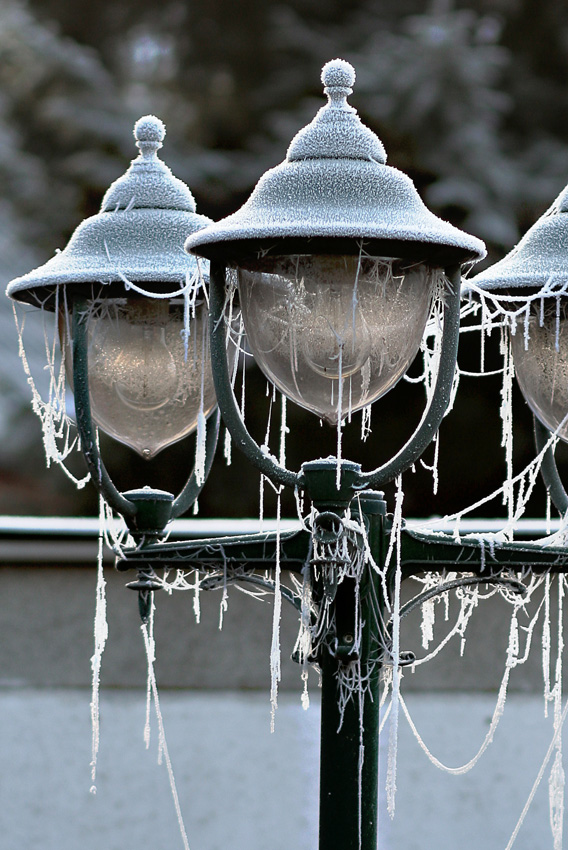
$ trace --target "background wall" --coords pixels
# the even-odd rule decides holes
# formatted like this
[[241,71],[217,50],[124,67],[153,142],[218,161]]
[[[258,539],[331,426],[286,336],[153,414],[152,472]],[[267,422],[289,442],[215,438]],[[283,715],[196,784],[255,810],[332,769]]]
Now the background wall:
[[[66,542],[39,536],[36,540],[52,561],[17,562],[14,534],[0,536],[0,586],[3,602],[0,608],[0,774],[2,847],[14,850],[40,845],[47,850],[125,850],[141,846],[183,848],[165,766],[157,763],[158,727],[153,715],[150,751],[144,746],[146,663],[135,595],[123,587],[128,577],[105,566],[109,631],[101,672],[100,747],[96,796],[90,793],[90,689],[96,574],[94,566],[96,539]],[[316,848],[319,739],[319,694],[315,672],[310,675],[310,708],[302,710],[299,670],[289,659],[297,629],[297,614],[285,605],[282,620],[283,677],[274,734],[270,734],[269,665],[272,607],[231,590],[223,627],[219,632],[219,594],[202,594],[200,624],[196,625],[190,593],[158,594],[156,617],[156,669],[166,736],[191,849],[218,850],[230,846],[254,849]],[[449,776],[432,765],[420,749],[402,713],[400,720],[396,816],[393,822],[387,817],[384,788],[389,736],[388,720],[381,736],[381,850],[452,850],[505,849],[553,738],[552,707],[544,720],[540,619],[529,663],[512,672],[508,700],[493,742],[476,767],[464,776]],[[473,758],[488,732],[505,663],[511,609],[496,598],[479,605],[469,625],[463,658],[455,640],[432,662],[404,675],[402,689],[409,711],[425,743],[441,761],[455,768]],[[547,780],[550,764],[514,847],[524,850],[553,848],[549,824]],[[402,635],[402,646],[422,654],[419,620],[406,619]],[[18,547],[22,554],[30,543],[30,535]]]

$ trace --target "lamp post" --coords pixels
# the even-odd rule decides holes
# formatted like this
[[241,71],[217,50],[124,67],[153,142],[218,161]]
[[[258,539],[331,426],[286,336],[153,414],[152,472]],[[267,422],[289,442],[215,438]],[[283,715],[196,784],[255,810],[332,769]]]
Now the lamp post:
[[[73,373],[81,443],[95,483],[107,500],[125,517],[137,545],[117,558],[119,570],[137,569],[142,618],[148,615],[150,591],[160,586],[155,572],[163,567],[196,568],[206,588],[215,585],[220,567],[225,580],[252,581],[280,592],[282,570],[294,571],[303,582],[302,593],[283,593],[300,611],[299,661],[318,664],[322,678],[320,805],[320,850],[376,850],[378,838],[378,684],[382,665],[392,665],[394,673],[412,658],[399,650],[400,582],[421,572],[464,571],[463,583],[505,583],[521,594],[524,586],[510,575],[516,570],[564,569],[565,549],[513,543],[496,545],[487,559],[482,541],[458,542],[408,530],[389,513],[380,488],[398,477],[419,458],[435,436],[449,403],[456,361],[459,327],[461,267],[484,256],[484,244],[433,215],[423,204],[409,178],[387,164],[383,146],[346,101],[355,80],[353,68],[341,59],[326,64],[321,75],[329,102],[292,141],[285,162],[263,175],[249,200],[236,213],[213,225],[196,216],[187,196],[155,157],[164,134],[154,118],[135,129],[141,156],[105,196],[102,212],[79,227],[66,250],[41,268],[11,283],[10,296],[52,308],[72,304],[72,330],[63,312],[62,339],[73,338]],[[211,374],[220,411],[236,445],[273,485],[301,491],[314,507],[305,530],[176,543],[155,541],[170,520],[188,506],[198,487],[195,472],[180,497],[144,490],[120,494],[106,474],[96,447],[93,418],[104,428],[108,420],[97,411],[90,355],[100,349],[91,321],[107,320],[109,299],[123,299],[132,289],[144,299],[135,303],[131,323],[145,322],[152,295],[174,304],[183,294],[187,321],[188,266],[172,271],[169,264],[181,263],[183,239],[187,250],[209,262],[209,325]],[[305,460],[299,471],[289,470],[251,437],[235,400],[228,363],[225,306],[237,293],[250,346],[267,378],[292,400],[338,428],[337,457]],[[342,421],[354,411],[373,403],[397,383],[416,355],[435,291],[443,301],[443,327],[438,374],[423,417],[411,438],[387,463],[368,472],[339,454]],[[100,333],[109,344],[120,376],[112,380],[120,403],[131,409],[144,403],[155,446],[159,446],[164,425],[154,393],[153,354],[139,358],[145,364],[142,402],[136,401],[128,367],[120,369],[122,343],[112,338],[117,324],[111,311],[111,330]],[[132,260],[132,268],[115,261],[106,236],[117,226],[121,248]],[[151,321],[162,360],[173,343],[157,319]],[[205,339],[204,331],[190,331],[186,321],[178,331],[187,339]],[[202,378],[199,408],[192,427],[207,415]],[[434,592],[443,593],[461,583],[441,581]],[[430,590],[413,600],[414,606],[433,596]],[[101,343],[100,370],[109,365]],[[91,234],[97,234],[97,251],[90,251]],[[114,435],[124,438],[121,419]],[[173,199],[165,210],[161,198]],[[209,439],[208,459],[215,444]]]
[[[219,423],[211,372],[208,338],[206,294],[208,267],[198,274],[196,261],[180,249],[187,235],[211,222],[197,213],[194,199],[188,187],[156,156],[164,141],[165,125],[154,116],[144,116],[136,124],[133,131],[140,154],[125,173],[110,186],[103,199],[100,212],[81,223],[64,249],[42,266],[10,282],[7,294],[15,300],[54,312],[68,377],[74,391],[76,416],[81,446],[93,483],[109,505],[122,515],[137,542],[156,538],[170,520],[186,512],[195,501],[209,472],[216,445]],[[195,466],[178,496],[148,487],[120,493],[108,474],[98,448],[96,426],[150,460],[164,447],[198,430],[198,448]],[[139,591],[142,616],[148,614],[148,592],[154,584],[143,572],[132,586]]]

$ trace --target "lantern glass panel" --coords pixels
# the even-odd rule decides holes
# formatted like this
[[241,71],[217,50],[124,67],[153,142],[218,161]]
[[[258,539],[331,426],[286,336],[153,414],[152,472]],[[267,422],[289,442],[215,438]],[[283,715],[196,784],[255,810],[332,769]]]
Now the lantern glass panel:
[[430,310],[436,271],[427,265],[384,258],[330,255],[301,255],[293,257],[270,257],[246,268],[238,267],[238,281],[241,305],[247,339],[258,365],[279,390],[299,405],[315,413],[330,424],[335,424],[349,413],[371,404],[395,385],[408,368],[418,351]]
[[517,322],[515,333],[511,338],[516,378],[526,400],[534,414],[551,431],[558,430],[558,434],[564,441],[568,441],[568,306],[564,301],[554,298],[533,302],[528,319],[520,318]]
[[[192,307],[188,328],[184,322],[185,306],[183,298],[170,300],[137,296],[115,299],[98,299],[88,303],[89,315],[87,328],[89,385],[92,417],[102,430],[117,440],[131,447],[144,457],[150,459],[165,447],[182,439],[196,429],[200,412],[206,417],[216,405],[211,368],[208,335],[207,306],[203,297]],[[72,357],[69,342],[70,319],[60,316],[60,334],[66,350],[66,366],[68,381],[72,387]]]

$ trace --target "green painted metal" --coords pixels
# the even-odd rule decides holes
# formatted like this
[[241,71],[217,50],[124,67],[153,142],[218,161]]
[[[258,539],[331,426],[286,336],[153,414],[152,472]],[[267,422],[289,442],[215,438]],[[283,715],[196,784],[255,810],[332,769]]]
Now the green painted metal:
[[225,334],[224,310],[225,304],[225,266],[214,261],[210,268],[210,342],[212,370],[218,404],[224,421],[237,447],[242,450],[251,463],[273,482],[293,488],[297,486],[299,479],[298,475],[281,467],[274,458],[263,452],[248,432],[235,399],[228,370]]
[[529,570],[534,573],[568,571],[568,548],[561,546],[543,546],[539,543],[523,542],[496,542],[490,538],[484,539],[482,535],[474,538],[470,537],[459,540],[404,527],[401,534],[401,552],[400,557],[403,580],[422,572],[431,572],[442,573],[446,571],[472,574],[489,581],[505,572],[517,572],[524,574]]
[[365,488],[379,488],[390,482],[412,466],[420,457],[433,440],[437,433],[450,401],[458,351],[460,320],[460,300],[461,266],[455,266],[445,270],[450,284],[445,296],[443,334],[439,364],[435,387],[428,407],[417,429],[405,446],[389,461],[381,467],[371,472],[362,474],[361,482]]
[[217,445],[221,418],[218,407],[207,420],[206,427],[205,456],[205,464],[202,484],[198,484],[194,467],[187,481],[182,490],[172,504],[171,518],[174,519],[184,514],[196,501],[209,475],[215,454]]
[[[378,839],[379,725],[379,683],[384,643],[382,631],[384,605],[380,577],[367,563],[360,593],[361,614],[364,624],[360,655],[361,678],[366,684],[361,694],[353,694],[341,714],[339,706],[338,678],[342,666],[349,663],[349,655],[339,652],[325,652],[320,661],[322,678],[320,773],[319,850],[376,850]],[[380,493],[363,493],[358,506],[367,526],[368,541],[377,564],[384,565],[385,547],[385,520],[386,506]],[[349,624],[342,624],[341,611],[353,612],[355,607],[354,586],[347,581],[338,586],[335,600],[338,649],[349,647],[351,635],[347,632]]]
[[152,569],[169,568],[213,570],[226,566],[229,575],[232,570],[247,569],[265,571],[274,568],[278,549],[282,569],[301,574],[308,557],[310,546],[310,536],[308,532],[301,530],[238,535],[195,540],[161,543],[148,543],[144,547],[133,550],[125,550],[115,563],[119,571],[147,567]]
[[347,508],[359,486],[361,475],[361,468],[359,464],[344,460],[339,465],[337,459],[331,458],[323,459],[307,462],[302,465],[298,484],[304,491],[318,511],[327,510],[343,512]]

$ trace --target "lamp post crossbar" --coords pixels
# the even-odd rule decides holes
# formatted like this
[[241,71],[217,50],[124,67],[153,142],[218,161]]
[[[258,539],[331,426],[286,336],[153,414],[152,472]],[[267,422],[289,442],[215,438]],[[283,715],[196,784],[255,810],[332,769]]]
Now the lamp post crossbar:
[[[319,664],[322,680],[319,850],[376,850],[379,841],[378,810],[379,685],[381,667],[394,661],[387,611],[391,610],[396,566],[385,563],[393,531],[391,518],[379,492],[359,493],[353,488],[352,512],[361,520],[376,569],[367,561],[358,589],[352,580],[336,581],[330,575],[338,566],[330,561],[325,589],[313,555],[316,540],[340,535],[348,501],[315,515],[312,528],[172,543],[147,543],[134,550],[126,551],[116,560],[119,571],[136,568],[141,578],[151,582],[155,570],[171,568],[223,573],[227,581],[254,580],[254,572],[271,575],[278,561],[282,570],[309,576],[316,612],[311,614],[314,622],[332,588],[328,634],[308,660]],[[523,586],[514,574],[568,572],[568,553],[564,547],[545,547],[535,543],[502,542],[493,547],[490,537],[458,541],[404,527],[400,533],[400,565],[402,581],[426,573],[465,573],[467,578],[441,583],[436,589],[415,598],[401,612],[401,617],[433,595],[451,590],[460,584],[509,585],[511,591],[522,593]],[[340,705],[339,690],[342,673],[353,663],[360,664],[360,681],[365,684]],[[354,610],[359,604],[363,626],[359,646],[354,650]],[[135,581],[130,586],[144,595],[141,613],[149,608],[146,590]],[[288,591],[283,595],[300,610],[300,597]],[[412,663],[413,653],[400,653],[398,664]],[[335,465],[329,462],[328,477],[335,482]],[[331,503],[336,484],[327,492]],[[270,580],[262,579],[263,586],[270,589]],[[201,586],[208,589],[207,578]]]

